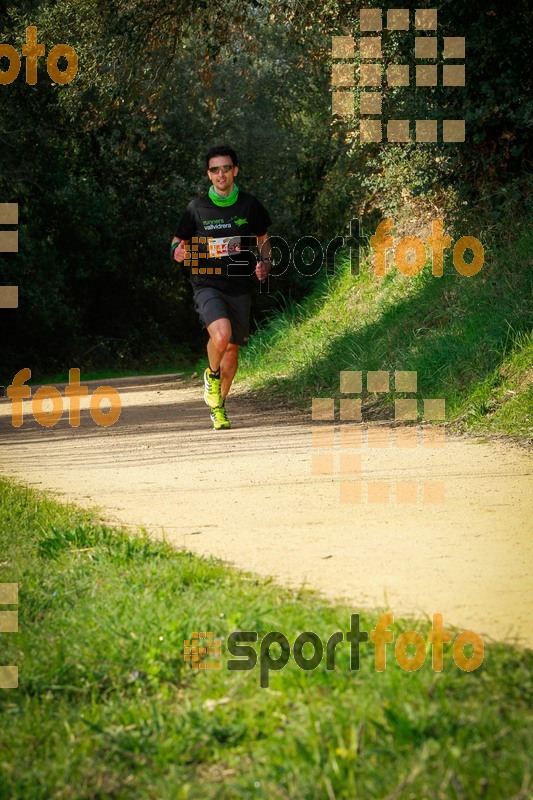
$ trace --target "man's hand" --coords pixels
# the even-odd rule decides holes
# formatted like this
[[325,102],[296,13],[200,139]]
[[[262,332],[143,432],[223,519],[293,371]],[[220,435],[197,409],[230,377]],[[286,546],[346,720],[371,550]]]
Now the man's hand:
[[259,261],[256,266],[255,273],[257,277],[260,281],[264,280],[268,275],[271,269],[271,265],[270,261]]
[[185,241],[181,240],[178,245],[174,250],[173,257],[176,262],[181,263],[184,261],[186,254],[185,245]]
[[271,269],[271,261],[272,249],[268,233],[257,237],[257,244],[259,252],[259,260],[256,266],[255,273],[258,279],[262,281],[266,279]]

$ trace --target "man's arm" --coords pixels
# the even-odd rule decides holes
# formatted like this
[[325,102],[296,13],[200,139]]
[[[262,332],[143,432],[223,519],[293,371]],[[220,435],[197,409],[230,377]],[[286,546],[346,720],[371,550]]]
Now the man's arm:
[[272,249],[268,231],[265,235],[257,237],[257,244],[260,255],[260,259],[257,264],[255,272],[258,279],[262,281],[268,276],[271,268],[271,257]]

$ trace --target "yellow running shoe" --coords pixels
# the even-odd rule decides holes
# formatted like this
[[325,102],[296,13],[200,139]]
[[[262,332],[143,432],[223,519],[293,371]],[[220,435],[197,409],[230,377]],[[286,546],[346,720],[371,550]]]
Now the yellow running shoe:
[[212,408],[221,407],[223,403],[223,399],[221,393],[221,382],[220,377],[214,377],[209,367],[204,371],[204,400],[206,404]]
[[229,429],[231,426],[230,422],[227,416],[226,411],[224,406],[213,407],[210,415],[213,425],[214,430]]

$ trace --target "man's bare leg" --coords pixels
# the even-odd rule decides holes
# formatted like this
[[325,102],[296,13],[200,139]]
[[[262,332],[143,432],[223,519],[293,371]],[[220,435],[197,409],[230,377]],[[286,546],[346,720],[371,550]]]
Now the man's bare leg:
[[228,394],[238,367],[238,357],[239,345],[228,343],[228,344],[220,362],[221,382],[221,392],[224,402]]
[[207,326],[207,330],[209,334],[209,338],[207,346],[207,351],[210,369],[215,372],[219,369],[224,354],[229,343],[232,331],[229,319],[225,318],[221,318],[216,320]]

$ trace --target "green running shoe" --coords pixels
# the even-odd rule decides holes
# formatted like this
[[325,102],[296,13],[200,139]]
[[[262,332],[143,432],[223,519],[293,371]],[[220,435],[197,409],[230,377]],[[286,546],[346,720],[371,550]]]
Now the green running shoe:
[[207,368],[204,373],[204,400],[206,404],[212,408],[222,407],[223,399],[221,393],[221,382],[220,377],[218,378],[213,377],[210,368]]
[[225,429],[229,429],[231,426],[230,422],[227,416],[226,411],[224,406],[219,406],[213,408],[210,415],[215,430]]

